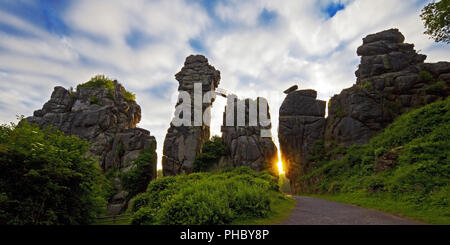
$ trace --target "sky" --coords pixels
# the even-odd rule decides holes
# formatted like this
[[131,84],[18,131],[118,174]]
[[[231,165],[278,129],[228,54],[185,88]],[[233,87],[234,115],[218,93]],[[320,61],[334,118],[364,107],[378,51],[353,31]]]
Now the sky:
[[[174,113],[178,82],[173,77],[181,68],[186,57],[191,54],[204,54],[211,64],[222,73],[220,87],[236,93],[239,97],[246,98],[267,97],[272,118],[272,136],[277,145],[278,110],[284,98],[282,91],[295,84],[304,89],[308,88],[317,90],[319,99],[326,100],[355,83],[355,72],[360,60],[355,51],[362,43],[362,38],[369,34],[392,28],[399,28],[406,38],[406,42],[415,44],[416,50],[429,56],[425,62],[450,61],[449,45],[436,43],[423,34],[424,30],[419,11],[430,1],[418,0],[300,0],[296,1],[250,0],[166,0],[162,1],[66,0],[1,0],[0,5],[0,123],[16,122],[16,115],[29,116],[49,99],[54,86],[73,87],[88,80],[96,74],[103,74],[122,83],[126,89],[135,93],[137,102],[142,107],[142,119],[138,126],[148,130],[157,138],[158,167],[161,168],[161,155],[164,138]],[[212,108],[212,135],[220,135],[220,126],[226,100],[218,97]]]

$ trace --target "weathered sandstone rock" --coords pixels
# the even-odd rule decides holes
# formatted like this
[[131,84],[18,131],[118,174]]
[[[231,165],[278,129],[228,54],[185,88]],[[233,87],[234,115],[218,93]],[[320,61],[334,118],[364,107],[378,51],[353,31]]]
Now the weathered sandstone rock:
[[[268,104],[266,99],[260,97],[255,100],[248,99],[242,100],[234,99],[234,103],[229,99],[223,115],[222,138],[224,143],[230,151],[230,159],[231,163],[227,165],[230,166],[237,167],[242,166],[247,166],[256,171],[268,170],[273,173],[277,171],[275,167],[278,160],[278,154],[277,149],[270,135],[265,135],[270,133],[271,127],[269,109]],[[249,103],[253,103],[255,106],[262,101],[261,105],[267,105],[267,117],[260,120],[259,113],[254,114],[255,118],[253,119],[255,124],[250,123]],[[239,126],[237,116],[240,111],[237,108],[238,103],[245,103],[245,108],[241,111],[245,117],[245,125]],[[227,107],[233,107],[234,113],[234,126],[227,126],[226,118],[227,116]],[[270,121],[263,122],[261,126],[261,121],[266,119]]]
[[[200,153],[203,145],[209,138],[210,134],[209,126],[202,122],[202,126],[174,126],[172,122],[164,141],[162,163],[164,176],[176,175],[183,172],[190,173],[193,171],[193,165],[196,155]],[[178,91],[184,91],[188,92],[192,102],[191,113],[192,120],[194,117],[194,89],[195,83],[202,83],[202,96],[209,91],[215,91],[220,81],[220,72],[210,65],[205,57],[201,55],[192,55],[186,58],[183,69],[174,76],[179,83]],[[202,103],[202,108],[198,108],[203,114],[212,104],[213,100],[210,102]],[[210,120],[210,115],[207,115],[207,120]],[[179,101],[176,106],[181,105]]]

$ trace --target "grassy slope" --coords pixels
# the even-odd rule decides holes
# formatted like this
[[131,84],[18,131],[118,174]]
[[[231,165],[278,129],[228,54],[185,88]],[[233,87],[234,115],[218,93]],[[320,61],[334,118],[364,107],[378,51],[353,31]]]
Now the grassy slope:
[[[309,175],[302,178],[303,183],[309,183],[309,193],[322,198],[385,211],[402,216],[434,224],[450,224],[450,111],[450,98],[423,107],[401,116],[380,134],[371,140],[368,144],[360,146],[354,146],[338,150],[347,153],[342,160],[330,160],[331,152],[326,155],[315,155],[317,169],[313,170]],[[378,159],[397,147],[398,157],[394,166],[378,173],[374,171]]]

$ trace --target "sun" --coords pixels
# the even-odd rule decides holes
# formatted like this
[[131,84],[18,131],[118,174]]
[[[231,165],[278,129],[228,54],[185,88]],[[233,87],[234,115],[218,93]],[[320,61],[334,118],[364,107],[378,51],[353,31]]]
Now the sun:
[[279,160],[277,164],[277,168],[278,168],[279,175],[285,174],[285,171],[283,169],[283,165],[281,160]]
[[281,153],[278,149],[279,162],[278,160],[277,166],[279,175],[281,175],[285,174],[285,172],[283,168],[283,164],[281,158]]

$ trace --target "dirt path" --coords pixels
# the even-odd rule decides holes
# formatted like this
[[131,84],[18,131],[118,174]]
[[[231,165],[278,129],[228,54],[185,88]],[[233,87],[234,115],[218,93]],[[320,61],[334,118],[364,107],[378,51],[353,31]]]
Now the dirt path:
[[417,225],[421,223],[401,218],[393,215],[378,211],[363,208],[351,205],[339,203],[318,198],[294,196],[296,202],[296,206],[288,219],[283,222],[283,225]]

